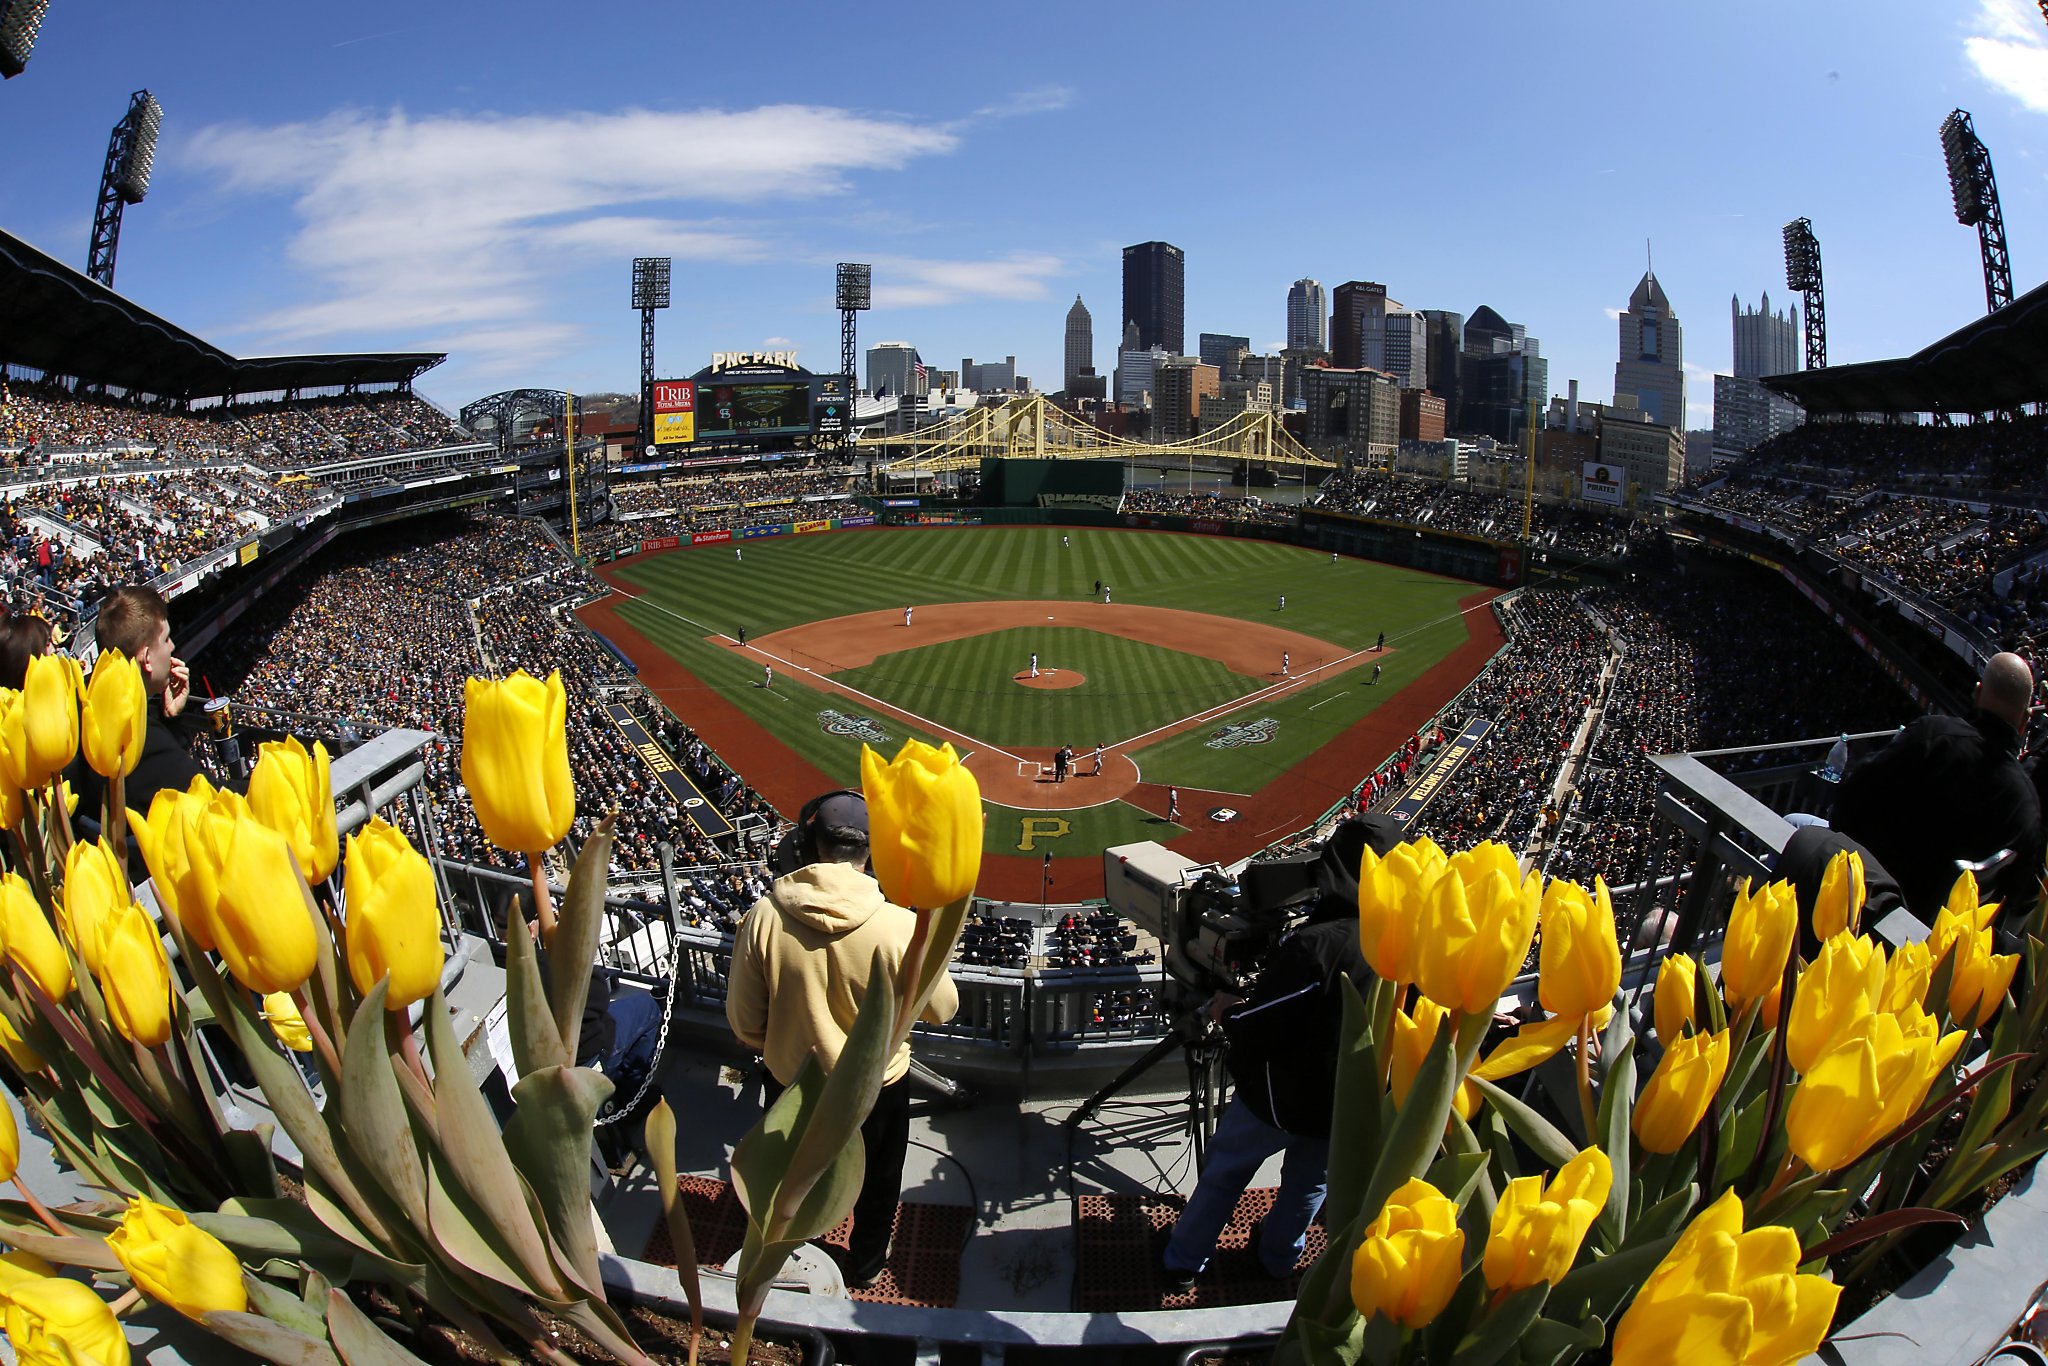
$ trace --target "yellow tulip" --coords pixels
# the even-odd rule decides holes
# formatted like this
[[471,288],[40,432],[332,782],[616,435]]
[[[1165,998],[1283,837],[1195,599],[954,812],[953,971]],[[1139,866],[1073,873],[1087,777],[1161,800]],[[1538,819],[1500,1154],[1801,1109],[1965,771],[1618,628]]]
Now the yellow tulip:
[[1908,1119],[1952,1061],[1966,1034],[1960,1029],[1938,1039],[1935,1022],[1916,1007],[1899,1015],[1870,1013],[1835,1042],[1803,1076],[1786,1110],[1786,1127],[1791,1150],[1815,1172],[1830,1172],[1854,1163]]
[[38,1278],[54,1276],[58,1271],[53,1265],[32,1253],[15,1249],[0,1251],[0,1306],[4,1306],[5,1299],[10,1288]]
[[1426,1327],[1443,1311],[1458,1286],[1465,1235],[1457,1225],[1457,1205],[1426,1181],[1413,1177],[1391,1195],[1354,1255],[1351,1284],[1353,1301],[1360,1313],[1368,1318],[1379,1312],[1405,1329]]
[[4,1089],[0,1087],[0,1183],[13,1180],[18,1168],[20,1152],[20,1135],[11,1104],[11,1098]]
[[302,1015],[290,995],[281,992],[267,995],[261,1001],[261,1015],[281,1044],[292,1051],[304,1053],[312,1051],[313,1045],[311,1035]]
[[134,771],[143,750],[148,698],[140,667],[117,649],[110,648],[98,654],[85,694],[80,733],[89,766],[104,778],[124,777]]
[[[19,829],[27,812],[22,789],[0,775],[0,825],[10,829]],[[66,788],[68,801],[75,803],[75,798],[69,797],[68,784]],[[0,761],[0,770],[5,770],[5,761]],[[0,726],[4,726],[4,719],[0,719]]]
[[310,754],[295,736],[284,741],[263,743],[248,783],[248,801],[258,820],[287,838],[301,872],[310,885],[320,883],[332,873],[340,857],[328,757],[323,743],[316,741]]
[[30,886],[18,873],[0,873],[0,939],[11,962],[53,1002],[61,1001],[69,995],[74,985],[70,960]]
[[911,739],[887,765],[871,748],[863,746],[861,758],[862,785],[868,806],[872,867],[884,893],[896,904],[916,909],[937,909],[971,894],[978,879],[982,851],[983,823],[979,786],[972,773],[962,766],[949,742],[936,749]]
[[1723,947],[1721,984],[1727,1004],[1737,1011],[1781,988],[1785,967],[1798,931],[1798,910],[1795,890],[1788,881],[1773,882],[1753,891],[1746,879],[1731,911]]
[[1803,1074],[1811,1069],[1831,1043],[1875,1010],[1884,986],[1886,967],[1885,953],[1873,940],[1843,932],[1825,940],[1816,959],[1800,973],[1786,1024],[1788,1054],[1794,1068]]
[[1516,975],[1522,970],[1535,932],[1542,895],[1542,876],[1533,871],[1523,878],[1513,852],[1500,843],[1488,842],[1450,857],[1445,868],[1428,887],[1422,901],[1418,984],[1426,995],[1448,1009],[1470,1014],[1491,1014]]
[[0,687],[0,784],[19,790],[30,787],[27,760],[26,717],[23,694],[18,690]]
[[101,972],[100,947],[106,921],[132,899],[124,866],[104,838],[94,843],[75,842],[66,858],[64,880],[58,905],[59,922],[68,940],[95,977]]
[[2001,903],[1979,903],[1980,891],[1973,872],[1965,868],[1951,889],[1945,907],[1978,931],[1989,929],[2001,907]]
[[248,1302],[241,1264],[235,1254],[211,1234],[191,1224],[184,1212],[135,1196],[118,1226],[105,1240],[132,1278],[135,1285],[151,1298],[195,1319],[211,1311],[246,1312]]
[[1860,854],[1853,850],[1842,850],[1834,855],[1825,869],[1815,902],[1813,918],[1815,936],[1824,941],[1845,931],[1853,935],[1857,932],[1865,899],[1865,872]]
[[1426,997],[1419,997],[1410,1010],[1395,1009],[1392,1016],[1391,1055],[1389,1080],[1392,1097],[1397,1105],[1405,1102],[1414,1080],[1446,1016],[1444,1009]]
[[203,893],[190,845],[190,829],[214,794],[204,776],[195,779],[192,793],[160,788],[153,798],[146,818],[128,809],[128,831],[134,837],[149,870],[159,900],[180,923],[199,949],[212,950],[215,940],[211,925],[211,905],[218,899],[217,886],[210,902]]
[[1948,1005],[1949,1013],[1954,1022],[1980,1029],[2002,1006],[2018,965],[2018,954],[1993,954],[1993,933],[1988,929],[1972,928],[1971,912],[1945,909],[1938,913],[1931,940],[1931,952],[1953,961]]
[[162,1045],[171,1033],[170,975],[157,927],[143,909],[131,901],[108,917],[101,929],[100,985],[110,1021],[122,1035],[144,1048]]
[[17,1071],[25,1075],[40,1071],[47,1065],[45,1060],[16,1029],[13,1023],[4,1012],[0,1012],[0,1055],[4,1055]]
[[1620,982],[1621,957],[1609,891],[1603,878],[1597,877],[1592,895],[1573,882],[1553,880],[1542,896],[1538,998],[1544,1007],[1557,1016],[1582,1017],[1610,1004]]
[[216,949],[236,980],[245,988],[260,995],[296,990],[312,975],[318,953],[311,900],[285,837],[239,812],[228,825],[226,855],[219,865],[219,899],[215,915]]
[[122,1327],[109,1306],[87,1285],[75,1279],[54,1276],[25,1280],[11,1286],[6,1293],[5,1323],[7,1336],[22,1366],[129,1366],[131,1357]]
[[1673,953],[1666,956],[1659,965],[1653,995],[1653,1017],[1657,1039],[1667,1050],[1683,1037],[1683,1027],[1697,1021],[1697,962],[1690,955]]
[[1362,955],[1382,979],[1412,984],[1420,974],[1418,965],[1420,909],[1423,891],[1447,865],[1443,851],[1426,836],[1395,847],[1383,859],[1368,846],[1363,855],[1359,883],[1359,911]]
[[464,734],[460,763],[463,782],[487,838],[500,848],[533,856],[550,849],[567,835],[575,816],[575,791],[568,758],[566,735],[566,695],[558,670],[544,684],[521,669],[502,681],[471,677],[466,683]]
[[1541,1175],[1513,1179],[1496,1205],[1482,1262],[1485,1281],[1492,1290],[1519,1290],[1545,1281],[1555,1285],[1570,1269],[1591,1226],[1606,1206],[1613,1174],[1607,1153],[1589,1146],[1563,1166],[1546,1187]]
[[1914,941],[1903,944],[1893,951],[1887,964],[1883,988],[1878,999],[1878,1009],[1887,1013],[1896,1013],[1907,1008],[1924,1006],[1930,985],[1934,962],[1929,946],[1925,941]]
[[1634,1107],[1631,1125],[1646,1151],[1659,1154],[1673,1153],[1692,1137],[1721,1087],[1730,1059],[1730,1030],[1697,1034],[1670,1043]]
[[402,1010],[432,994],[440,980],[444,957],[432,868],[397,829],[374,817],[360,833],[350,836],[344,882],[347,911],[346,950],[350,975],[359,992],[368,992],[389,974],[386,1010]]
[[1757,1366],[1789,1366],[1815,1351],[1830,1326],[1841,1288],[1819,1276],[1797,1274],[1802,1255],[1797,1237],[1789,1228],[1771,1224],[1744,1232],[1742,1202],[1732,1190],[1698,1215],[1647,1279],[1613,1332],[1613,1366],[1683,1366],[1710,1362]]
[[23,690],[22,719],[23,751],[20,757],[25,787],[39,787],[69,764],[79,750],[80,709],[85,694],[80,661],[67,655],[51,654],[30,657]]

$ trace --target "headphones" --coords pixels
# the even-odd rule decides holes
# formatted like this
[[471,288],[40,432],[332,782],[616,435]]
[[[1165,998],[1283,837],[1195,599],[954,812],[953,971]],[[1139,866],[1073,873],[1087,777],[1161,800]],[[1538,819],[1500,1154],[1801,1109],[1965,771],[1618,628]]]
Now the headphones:
[[865,798],[858,790],[842,788],[824,792],[804,803],[791,830],[777,843],[769,858],[770,872],[779,877],[819,861],[819,840],[822,833],[821,808],[834,798],[848,797],[861,802],[865,807]]

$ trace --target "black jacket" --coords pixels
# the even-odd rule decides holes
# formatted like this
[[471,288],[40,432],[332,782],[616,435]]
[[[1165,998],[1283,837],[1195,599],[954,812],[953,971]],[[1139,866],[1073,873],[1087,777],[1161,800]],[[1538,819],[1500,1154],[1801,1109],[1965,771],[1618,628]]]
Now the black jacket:
[[[174,719],[163,717],[159,697],[151,697],[147,704],[145,736],[142,752],[134,771],[124,780],[123,797],[126,807],[146,817],[155,794],[166,787],[183,792],[202,770],[190,754],[190,744],[197,726],[184,715]],[[105,781],[86,764],[82,750],[65,773],[79,797],[78,818],[97,823],[102,816]]]
[[1228,1062],[1241,1099],[1264,1121],[1295,1136],[1324,1137],[1330,1132],[1342,1010],[1341,979],[1348,977],[1362,994],[1374,978],[1361,953],[1356,904],[1327,898],[1316,919],[1282,939],[1245,1000],[1229,1009],[1222,1022],[1229,1045]]
[[1839,785],[1831,826],[1867,847],[1897,879],[1910,909],[1929,921],[1945,901],[1957,876],[1956,860],[1980,861],[2007,847],[2017,851],[2017,860],[1983,892],[1987,900],[2004,900],[2013,911],[2032,906],[2043,862],[2042,810],[2032,782],[2019,763],[2017,734],[2002,719],[1978,711],[1969,719],[1937,715],[1911,722],[1891,743],[1852,768]]

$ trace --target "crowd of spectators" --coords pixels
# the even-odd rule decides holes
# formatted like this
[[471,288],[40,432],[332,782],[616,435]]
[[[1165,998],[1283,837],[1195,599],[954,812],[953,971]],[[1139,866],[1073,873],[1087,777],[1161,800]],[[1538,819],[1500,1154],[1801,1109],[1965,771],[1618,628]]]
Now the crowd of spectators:
[[[1443,482],[1411,475],[1349,470],[1333,476],[1322,485],[1312,505],[1319,509],[1418,525],[1500,540],[1520,540],[1524,506],[1521,497],[1455,488]],[[1619,514],[1545,503],[1531,505],[1530,543],[1573,557],[1587,560],[1619,558],[1651,530],[1643,522]]]
[[[193,664],[195,676],[232,697],[247,718],[284,715],[338,746],[398,726],[437,732],[425,753],[442,853],[463,861],[514,869],[519,860],[488,845],[465,797],[459,769],[464,683],[471,674],[561,670],[568,695],[568,740],[580,798],[574,838],[585,839],[607,810],[620,811],[612,871],[619,876],[658,869],[657,843],[672,842],[679,866],[727,864],[734,856],[701,835],[605,712],[606,695],[628,696],[668,751],[730,819],[751,814],[773,820],[765,802],[631,681],[624,662],[562,612],[594,591],[585,572],[570,565],[556,541],[530,521],[477,517],[351,538],[269,593]],[[693,878],[691,893],[709,921],[723,917],[752,884],[745,870],[722,869]]]
[[1295,505],[1264,500],[1257,496],[1240,493],[1174,493],[1163,489],[1133,488],[1124,493],[1123,511],[1156,513],[1219,521],[1258,522],[1287,525],[1297,521],[1298,509]]

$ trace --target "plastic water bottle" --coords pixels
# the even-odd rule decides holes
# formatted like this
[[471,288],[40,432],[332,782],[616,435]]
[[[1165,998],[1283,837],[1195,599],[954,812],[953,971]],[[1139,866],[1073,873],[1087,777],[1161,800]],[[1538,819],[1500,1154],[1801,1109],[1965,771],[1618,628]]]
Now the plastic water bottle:
[[1831,783],[1839,782],[1848,768],[1849,756],[1848,740],[1846,733],[1842,733],[1827,755],[1819,776],[1825,781]]

